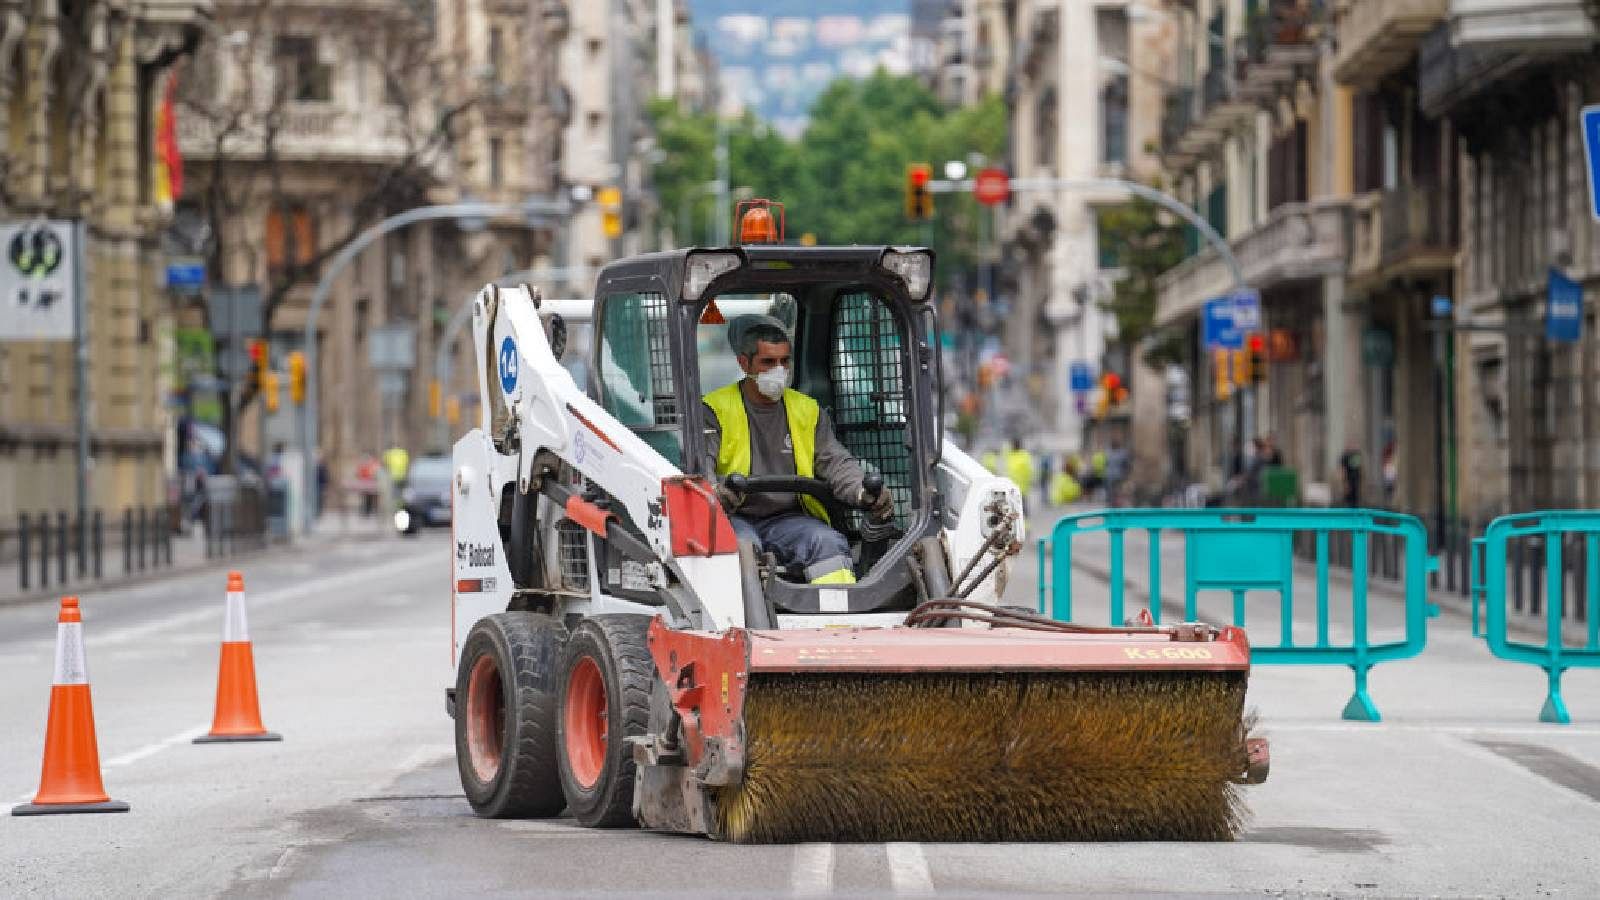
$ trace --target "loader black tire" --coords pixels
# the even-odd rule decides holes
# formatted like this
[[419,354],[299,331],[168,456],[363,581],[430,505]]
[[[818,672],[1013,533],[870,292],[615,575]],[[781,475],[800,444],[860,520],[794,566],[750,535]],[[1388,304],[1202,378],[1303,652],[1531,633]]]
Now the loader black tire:
[[572,631],[564,652],[559,693],[560,711],[556,719],[560,779],[570,813],[585,827],[609,827],[634,824],[633,809],[635,766],[630,738],[645,735],[648,728],[650,697],[656,674],[647,643],[650,616],[620,614],[588,617]]
[[455,741],[459,775],[465,795],[476,814],[489,818],[556,817],[565,805],[557,762],[556,719],[559,703],[556,688],[566,630],[559,621],[547,615],[525,612],[507,612],[486,617],[475,624],[464,643],[456,685]]

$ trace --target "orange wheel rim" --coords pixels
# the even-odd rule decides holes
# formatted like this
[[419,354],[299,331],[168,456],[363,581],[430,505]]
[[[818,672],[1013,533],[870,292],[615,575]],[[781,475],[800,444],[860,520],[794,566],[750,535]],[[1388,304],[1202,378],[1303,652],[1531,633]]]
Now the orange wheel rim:
[[583,789],[591,791],[598,782],[605,765],[608,736],[608,719],[607,696],[602,673],[593,658],[585,656],[577,663],[569,679],[564,714],[564,750],[573,776]]
[[505,698],[498,667],[491,656],[482,656],[474,665],[469,676],[465,714],[468,757],[474,774],[480,782],[489,783],[499,774],[504,743]]

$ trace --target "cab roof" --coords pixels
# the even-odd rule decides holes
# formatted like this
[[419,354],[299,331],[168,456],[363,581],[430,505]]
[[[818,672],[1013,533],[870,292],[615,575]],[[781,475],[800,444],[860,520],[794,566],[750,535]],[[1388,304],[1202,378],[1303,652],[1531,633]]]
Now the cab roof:
[[783,244],[753,244],[737,246],[685,248],[642,254],[613,261],[601,268],[596,285],[596,297],[631,290],[663,290],[671,297],[680,297],[687,259],[693,253],[737,252],[746,260],[741,269],[748,273],[783,271],[789,278],[822,277],[832,280],[877,278],[882,271],[877,264],[888,250],[933,252],[922,247],[881,245],[807,246]]

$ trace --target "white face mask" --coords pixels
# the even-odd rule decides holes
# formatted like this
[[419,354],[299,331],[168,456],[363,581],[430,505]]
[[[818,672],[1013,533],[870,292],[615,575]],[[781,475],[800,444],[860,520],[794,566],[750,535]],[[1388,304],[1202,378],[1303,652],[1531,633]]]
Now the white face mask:
[[779,366],[754,375],[757,389],[762,395],[773,401],[779,400],[788,384],[788,371],[786,367]]

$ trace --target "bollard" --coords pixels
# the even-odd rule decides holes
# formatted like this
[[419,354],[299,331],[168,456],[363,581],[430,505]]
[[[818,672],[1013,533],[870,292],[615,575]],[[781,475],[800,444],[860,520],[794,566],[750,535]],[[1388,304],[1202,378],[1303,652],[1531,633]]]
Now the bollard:
[[173,564],[173,523],[178,521],[179,510],[176,505],[171,505],[166,509],[165,524],[163,531],[163,548],[166,567],[170,569]]
[[26,513],[18,513],[18,526],[19,549],[18,553],[20,590],[25,593],[29,590],[29,572],[31,560],[30,533],[29,527],[30,519]]
[[67,581],[67,562],[69,553],[68,538],[68,514],[64,511],[58,511],[57,518],[57,547],[58,569],[58,583],[64,586]]
[[132,542],[133,538],[131,510],[124,508],[122,530],[123,539],[124,575],[132,574]]
[[97,580],[103,577],[102,559],[103,539],[103,522],[101,510],[97,509],[92,514],[93,560],[93,577]]
[[50,544],[50,535],[48,517],[48,513],[41,512],[38,517],[40,544],[39,560],[40,564],[40,589],[49,588]]
[[76,553],[76,576],[80,581],[87,577],[87,543],[86,536],[87,520],[81,511],[75,515],[73,530]]
[[146,510],[141,506],[136,513],[137,543],[137,565],[138,571],[143,572],[146,568],[146,546],[148,538],[146,528]]

